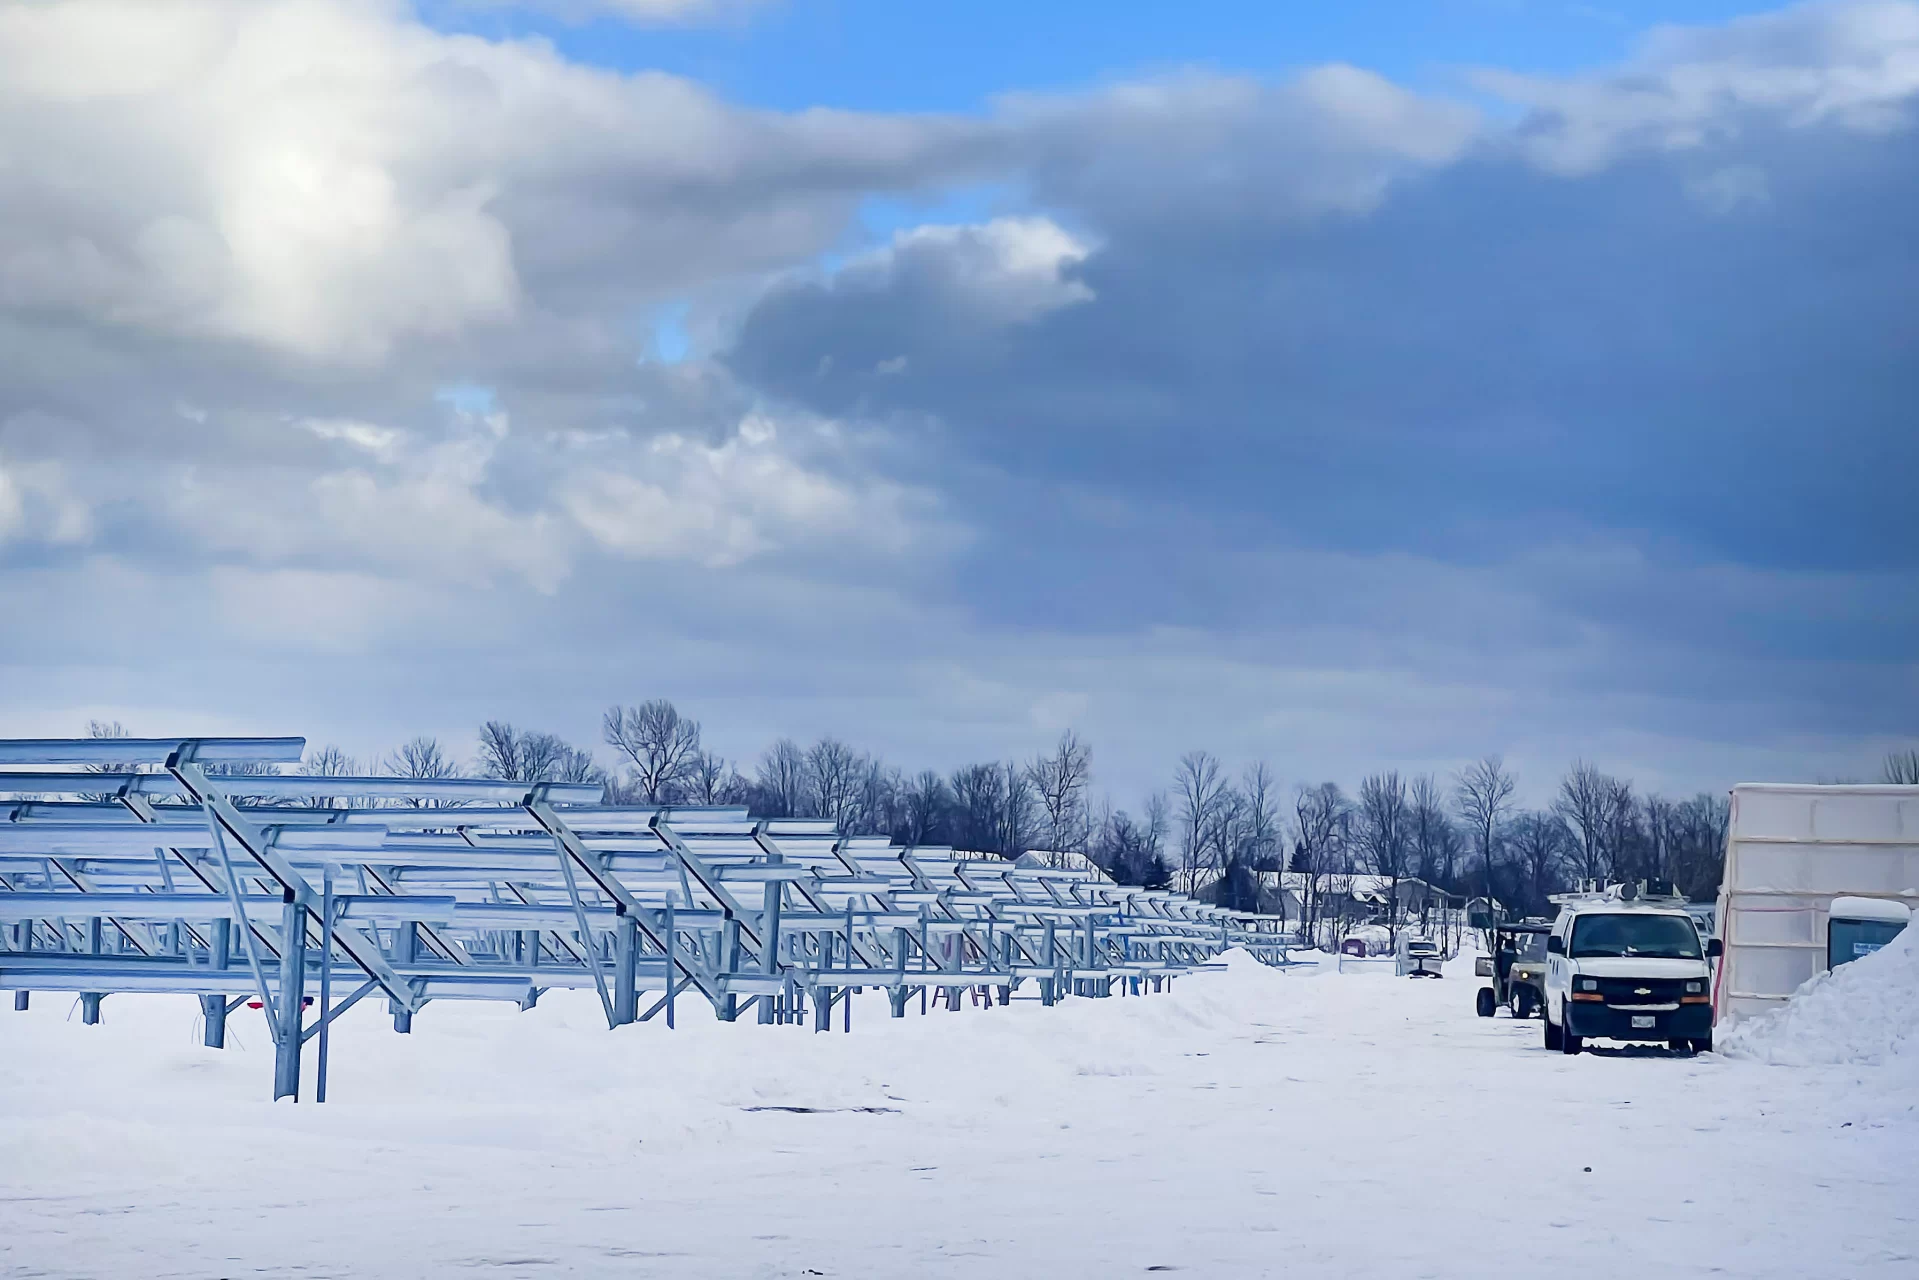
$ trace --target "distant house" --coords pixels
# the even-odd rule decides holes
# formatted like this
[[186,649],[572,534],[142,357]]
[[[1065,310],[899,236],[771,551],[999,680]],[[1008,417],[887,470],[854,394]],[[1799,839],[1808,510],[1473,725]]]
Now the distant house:
[[[1303,918],[1303,876],[1273,871],[1251,872],[1257,886],[1257,913],[1265,915],[1281,916],[1290,921],[1297,921]],[[1218,903],[1221,883],[1219,875],[1198,881],[1192,896],[1201,901]]]
[[[1386,919],[1390,902],[1397,898],[1399,919],[1415,919],[1429,912],[1460,909],[1464,899],[1416,877],[1401,877],[1395,885],[1391,878],[1362,873],[1319,875],[1316,887],[1308,882],[1312,878],[1301,872],[1251,872],[1258,886],[1258,912],[1297,921],[1305,916],[1305,904],[1316,890],[1319,897],[1318,915],[1323,918],[1334,916],[1352,920]],[[1218,875],[1198,881],[1193,896],[1203,901],[1218,902],[1221,881]],[[1350,905],[1341,910],[1333,909],[1331,899],[1342,895]]]
[[[1466,904],[1469,925],[1475,928],[1486,927],[1485,921],[1498,920],[1503,921],[1517,918],[1511,907],[1498,899],[1484,896],[1477,896],[1467,899]],[[1492,911],[1487,911],[1490,902]]]

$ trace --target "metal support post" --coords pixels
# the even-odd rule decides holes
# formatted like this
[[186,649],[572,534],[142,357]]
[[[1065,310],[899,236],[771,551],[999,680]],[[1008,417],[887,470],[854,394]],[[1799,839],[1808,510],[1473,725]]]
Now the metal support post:
[[274,1098],[291,1097],[298,1102],[305,977],[307,911],[290,890],[285,896],[281,934],[281,960],[279,982],[279,1017],[275,1032],[276,1044]]
[[[763,906],[760,931],[761,971],[768,976],[777,974],[779,967],[778,948],[780,940],[781,909],[783,898],[783,882],[769,879],[764,886]],[[771,1001],[761,1001],[758,1020],[762,1024],[774,1023],[776,1011]]]
[[225,1047],[226,1016],[226,998],[222,994],[200,995],[203,1021],[203,1044],[209,1048],[220,1049]]
[[669,1030],[675,1028],[675,998],[678,987],[676,968],[676,931],[674,898],[669,894],[665,907],[664,938],[665,965],[667,985],[665,1000],[666,1024]]
[[323,871],[321,968],[320,983],[320,1018],[316,1067],[315,1102],[326,1102],[331,1016],[331,985],[330,980],[333,945],[334,907],[332,869],[328,864]]
[[83,1023],[87,1025],[96,1025],[100,1023],[100,1008],[104,993],[82,993],[81,998]]
[[[741,956],[740,925],[738,920],[729,912],[722,925],[722,950],[726,971],[730,975],[738,972]],[[739,1011],[737,994],[729,991],[721,996],[718,1008],[718,1014],[721,1021],[732,1022],[736,1020]]]
[[[395,930],[393,964],[410,967],[417,962],[419,935],[417,922],[407,920]],[[395,1032],[405,1034],[411,1032],[412,1010],[396,1001],[389,1000]]]
[[28,1010],[30,994],[27,990],[19,990],[14,992],[14,1011],[23,1012]]
[[637,971],[639,959],[639,935],[637,919],[629,912],[618,915],[615,925],[615,981],[613,997],[613,1025],[624,1025],[636,1022],[638,1017]]

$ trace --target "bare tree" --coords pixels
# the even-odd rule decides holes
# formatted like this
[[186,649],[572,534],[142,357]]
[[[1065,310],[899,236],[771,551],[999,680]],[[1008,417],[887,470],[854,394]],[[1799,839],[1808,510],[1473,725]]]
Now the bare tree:
[[1351,805],[1336,783],[1328,782],[1312,786],[1302,785],[1297,788],[1294,807],[1295,839],[1292,870],[1303,875],[1303,926],[1309,941],[1316,940],[1322,913],[1322,878],[1336,872],[1342,865],[1346,833],[1350,824]]
[[605,769],[595,761],[590,751],[578,748],[566,747],[553,763],[549,780],[566,783],[608,785],[610,780]]
[[929,769],[918,773],[905,788],[902,797],[902,812],[903,824],[897,835],[908,846],[938,844],[946,837],[949,814],[952,807],[952,795],[945,781],[937,772]]
[[389,754],[383,765],[389,774],[405,778],[431,780],[459,777],[459,769],[434,737],[422,735],[411,739]]
[[894,824],[905,783],[898,770],[886,766],[876,757],[860,755],[860,768],[856,771],[854,802],[841,827],[843,834],[870,834],[888,831]]
[[652,699],[636,707],[610,707],[603,718],[604,740],[628,758],[634,791],[641,802],[651,804],[671,803],[700,749],[700,729],[697,722],[681,716],[670,700]]
[[[337,746],[329,745],[306,755],[296,771],[303,776],[322,778],[351,777],[359,774],[359,763]],[[307,798],[307,802],[317,807],[351,807],[354,798],[344,795],[316,795]]]
[[790,738],[779,738],[762,756],[756,768],[755,784],[760,808],[765,811],[765,816],[779,818],[798,815],[804,806],[806,793],[806,760],[804,751]]
[[342,749],[335,745],[329,745],[307,755],[298,768],[298,773],[305,776],[329,777],[357,776],[359,768],[358,763]]
[[1571,836],[1564,823],[1556,814],[1548,811],[1528,811],[1518,815],[1511,825],[1508,843],[1527,890],[1524,907],[1530,914],[1544,911],[1548,903],[1548,896],[1554,889],[1571,845]]
[[1090,751],[1071,730],[1066,730],[1049,755],[1039,757],[1025,771],[1037,803],[1042,832],[1048,850],[1058,852],[1075,851],[1084,848],[1086,825],[1083,793],[1090,776]]
[[556,773],[569,761],[573,748],[556,734],[541,732],[526,732],[521,735],[520,743],[521,775],[523,780],[538,782],[556,780]]
[[1643,836],[1642,855],[1637,861],[1636,870],[1650,879],[1672,882],[1685,836],[1684,824],[1680,804],[1660,796],[1648,795],[1640,805],[1639,824]]
[[1194,894],[1202,874],[1211,867],[1222,802],[1228,789],[1217,758],[1200,749],[1182,756],[1175,777],[1173,795],[1180,832],[1180,872],[1183,892]]
[[1620,849],[1621,822],[1618,810],[1623,800],[1630,798],[1630,790],[1588,762],[1577,760],[1562,781],[1553,811],[1564,820],[1575,836],[1575,865],[1578,876],[1603,885],[1615,869],[1615,858]]
[[953,841],[956,847],[965,850],[1006,854],[1009,850],[1001,841],[1002,816],[1005,806],[1004,778],[999,765],[987,763],[966,766],[954,771],[950,786],[953,800]]
[[1693,900],[1715,896],[1722,882],[1730,818],[1730,803],[1728,795],[1701,793],[1678,805],[1679,840],[1671,872],[1675,886]]
[[1396,944],[1400,912],[1399,887],[1407,872],[1410,818],[1405,786],[1397,771],[1367,776],[1360,787],[1357,830],[1359,841],[1372,873],[1386,881],[1389,941]]
[[1411,872],[1422,884],[1420,899],[1421,927],[1427,927],[1436,884],[1451,889],[1452,857],[1457,842],[1446,839],[1452,824],[1446,813],[1443,796],[1436,778],[1430,773],[1413,778],[1408,794],[1408,835]]
[[1885,782],[1890,784],[1907,785],[1919,785],[1919,747],[1890,752],[1885,758],[1883,772]]
[[681,791],[688,802],[699,805],[716,805],[726,803],[724,796],[731,770],[727,761],[715,752],[698,750],[692,756],[682,774]]
[[829,819],[845,831],[856,811],[868,762],[861,754],[845,743],[829,736],[823,738],[805,753],[806,808],[814,816]]
[[[437,780],[460,776],[458,767],[432,736],[421,735],[411,739],[389,754],[383,763],[386,772],[399,777],[421,780]],[[436,802],[411,799],[405,802],[407,807],[438,807]]]
[[1489,755],[1470,765],[1456,775],[1454,789],[1455,803],[1483,867],[1488,910],[1492,910],[1495,897],[1493,882],[1494,861],[1501,824],[1512,803],[1516,780],[1504,770],[1501,756]]
[[479,770],[485,776],[507,779],[520,779],[524,777],[520,754],[520,735],[510,723],[490,719],[482,726],[479,737]]
[[1000,766],[1002,806],[999,821],[999,847],[1006,856],[1015,857],[1026,851],[1033,838],[1034,793],[1030,782],[1023,770],[1010,761]]
[[1243,817],[1244,854],[1256,869],[1264,871],[1282,871],[1284,862],[1279,783],[1269,765],[1261,759],[1246,768],[1239,790],[1244,800]]
[[533,783],[564,780],[558,776],[565,770],[579,768],[575,750],[556,734],[517,730],[509,723],[492,719],[484,724],[479,735],[478,772],[483,776]]

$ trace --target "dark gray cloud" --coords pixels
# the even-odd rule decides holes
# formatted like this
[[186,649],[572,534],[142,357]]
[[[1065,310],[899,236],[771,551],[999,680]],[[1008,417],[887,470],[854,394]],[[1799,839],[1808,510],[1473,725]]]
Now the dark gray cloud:
[[825,414],[894,422],[926,439],[934,465],[960,477],[993,531],[959,575],[977,615],[1036,628],[1116,635],[1167,625],[1256,638],[1291,662],[1395,668],[1462,680],[1494,663],[1523,697],[1580,694],[1658,732],[1898,735],[1919,719],[1919,519],[1910,497],[1919,454],[1911,413],[1919,383],[1919,244],[1907,223],[1919,200],[1912,6],[1810,8],[1714,31],[1662,34],[1630,68],[1572,83],[1480,76],[1529,108],[1522,121],[1459,135],[1454,110],[1337,76],[1321,94],[1167,90],[1157,128],[1137,129],[1138,101],[1083,101],[1038,117],[1027,179],[1036,204],[1079,242],[1033,270],[1028,226],[1026,284],[982,305],[984,231],[903,234],[888,251],[775,289],[747,316],[728,361],[744,380]]

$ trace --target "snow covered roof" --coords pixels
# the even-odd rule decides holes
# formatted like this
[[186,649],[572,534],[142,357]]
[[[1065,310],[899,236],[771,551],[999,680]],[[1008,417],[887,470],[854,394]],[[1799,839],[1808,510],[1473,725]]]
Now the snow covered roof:
[[1870,920],[1904,924],[1911,920],[1911,909],[1899,902],[1883,899],[1858,896],[1835,897],[1829,907],[1829,916],[1834,917],[1859,920]]

